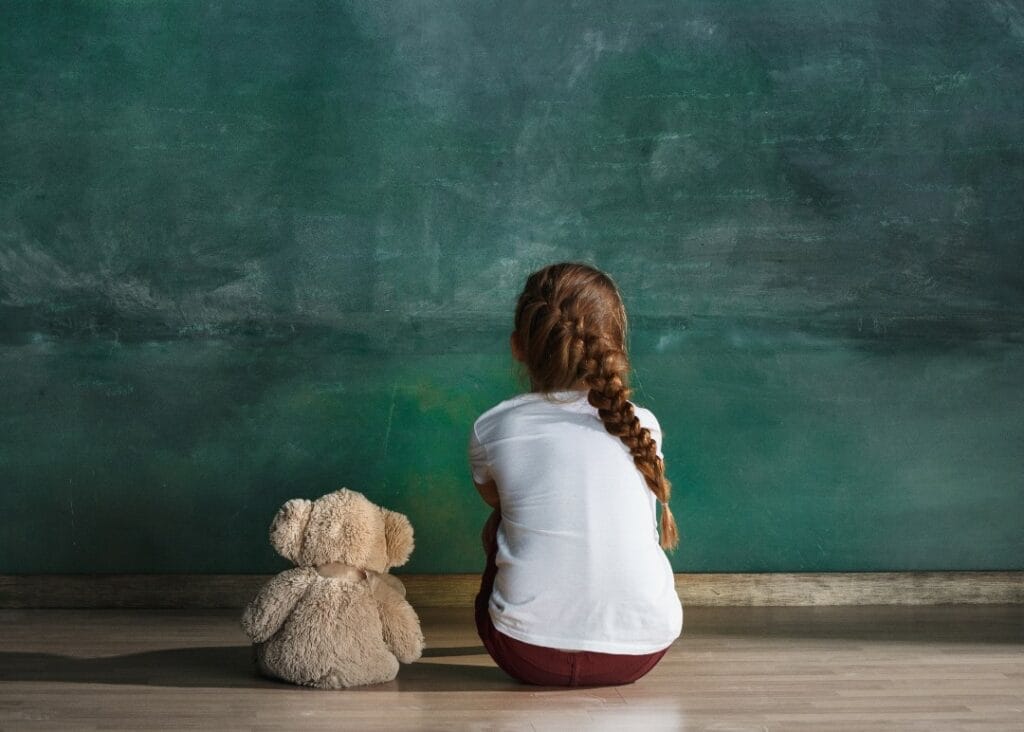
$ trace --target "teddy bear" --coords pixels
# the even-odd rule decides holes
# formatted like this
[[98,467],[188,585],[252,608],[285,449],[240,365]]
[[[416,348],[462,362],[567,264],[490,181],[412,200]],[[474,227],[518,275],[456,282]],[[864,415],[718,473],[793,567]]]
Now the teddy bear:
[[411,663],[421,657],[424,641],[417,615],[405,598],[404,585],[386,571],[406,563],[414,547],[413,530],[407,516],[379,507],[357,492],[343,488],[314,500],[289,499],[276,514],[269,529],[271,543],[280,554],[297,566],[270,578],[246,608],[241,619],[243,629],[255,645],[256,666],[265,675],[298,684],[327,689],[345,688],[391,681],[398,675],[399,663]]

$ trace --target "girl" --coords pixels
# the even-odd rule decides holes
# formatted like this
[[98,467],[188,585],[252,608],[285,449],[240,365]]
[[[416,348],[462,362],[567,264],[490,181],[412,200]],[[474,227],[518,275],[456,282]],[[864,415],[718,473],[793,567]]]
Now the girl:
[[[494,406],[475,421],[469,448],[473,479],[481,497],[496,510],[483,531],[488,560],[476,606],[476,623],[481,639],[493,659],[508,674],[527,683],[564,686],[630,684],[653,668],[682,629],[682,610],[665,552],[677,544],[677,529],[668,505],[670,485],[665,476],[658,423],[652,413],[629,402],[625,309],[616,286],[606,274],[584,264],[561,263],[533,272],[518,300],[511,342],[512,356],[527,367],[532,391]],[[656,519],[657,503],[661,504],[660,547]]]

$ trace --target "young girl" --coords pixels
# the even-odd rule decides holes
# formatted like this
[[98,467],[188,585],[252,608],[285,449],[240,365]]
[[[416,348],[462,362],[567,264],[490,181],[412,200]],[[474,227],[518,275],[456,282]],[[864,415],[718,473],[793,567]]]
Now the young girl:
[[[585,264],[554,264],[531,274],[518,300],[511,342],[512,357],[526,365],[532,391],[500,403],[476,419],[468,448],[474,482],[483,499],[496,510],[483,531],[488,560],[476,606],[476,623],[482,641],[495,662],[510,675],[527,683],[565,686],[633,683],[653,668],[682,630],[682,610],[665,552],[677,544],[677,529],[668,505],[670,486],[664,474],[658,422],[650,412],[629,402],[625,309],[616,286],[607,275]],[[661,505],[660,546],[657,527],[657,503]]]

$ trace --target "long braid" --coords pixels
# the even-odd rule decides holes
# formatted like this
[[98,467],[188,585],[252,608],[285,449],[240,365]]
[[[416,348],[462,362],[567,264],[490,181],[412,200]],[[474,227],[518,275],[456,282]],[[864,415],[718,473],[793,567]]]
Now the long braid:
[[596,408],[606,430],[626,444],[637,468],[661,505],[661,547],[671,549],[678,545],[678,530],[668,505],[671,489],[655,442],[648,429],[641,426],[629,398],[631,393],[627,384],[630,367],[625,348],[625,311],[618,290],[607,275],[586,265],[565,263],[546,267],[530,276],[517,305],[515,326],[534,387],[537,391],[552,391],[581,386],[587,386],[589,403]]
[[678,544],[678,530],[669,506],[672,485],[666,478],[663,460],[657,455],[657,445],[649,430],[641,425],[630,399],[631,391],[626,384],[629,368],[627,354],[598,337],[583,337],[585,357],[583,364],[586,382],[589,387],[588,402],[596,408],[607,431],[621,440],[629,450],[635,465],[661,505],[661,547],[673,550]]

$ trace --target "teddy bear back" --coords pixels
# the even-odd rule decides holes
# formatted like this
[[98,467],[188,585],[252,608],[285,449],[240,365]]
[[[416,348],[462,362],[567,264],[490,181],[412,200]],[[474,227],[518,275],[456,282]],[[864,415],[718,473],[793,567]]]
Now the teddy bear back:
[[413,548],[413,533],[411,525],[405,516],[379,507],[358,492],[343,488],[312,501],[304,499],[293,499],[285,503],[274,518],[270,528],[270,542],[280,554],[299,566],[314,566],[338,562],[362,569],[382,572],[406,562]]

